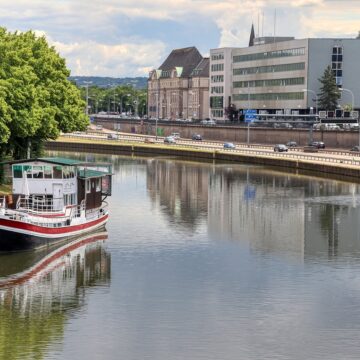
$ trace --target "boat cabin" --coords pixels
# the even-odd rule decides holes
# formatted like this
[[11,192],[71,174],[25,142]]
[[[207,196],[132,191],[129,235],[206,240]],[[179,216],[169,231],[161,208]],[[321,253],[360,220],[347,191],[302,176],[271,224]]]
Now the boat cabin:
[[13,194],[12,201],[8,201],[9,208],[18,208],[27,207],[36,208],[37,211],[62,211],[69,207],[74,207],[84,203],[86,210],[96,209],[100,207],[104,196],[111,195],[111,165],[107,164],[84,163],[78,160],[54,157],[50,158],[39,158],[12,162]]

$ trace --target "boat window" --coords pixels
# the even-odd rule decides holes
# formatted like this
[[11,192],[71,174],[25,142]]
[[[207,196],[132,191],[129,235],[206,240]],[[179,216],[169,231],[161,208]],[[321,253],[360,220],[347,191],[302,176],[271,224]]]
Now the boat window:
[[96,190],[97,192],[101,190],[101,178],[97,178],[96,181]]
[[62,166],[54,166],[53,169],[53,178],[56,179],[62,179]]
[[90,193],[91,191],[91,184],[90,179],[86,179],[86,193]]
[[53,178],[52,177],[52,166],[44,166],[44,178],[49,179]]
[[41,166],[33,166],[33,178],[37,178],[42,179],[44,176],[43,167]]
[[23,169],[22,165],[13,165],[13,178],[22,178],[22,173]]
[[68,167],[66,166],[64,166],[63,169],[63,178],[66,179],[70,178],[70,172]]
[[32,178],[32,166],[28,165],[24,165],[23,168],[24,172],[26,172],[27,176],[27,178]]

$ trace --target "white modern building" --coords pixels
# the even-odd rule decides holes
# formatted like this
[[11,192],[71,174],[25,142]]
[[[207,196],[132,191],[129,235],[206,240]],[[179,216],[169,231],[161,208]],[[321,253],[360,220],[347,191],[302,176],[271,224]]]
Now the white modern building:
[[[210,54],[210,112],[213,118],[224,121],[228,118],[225,109],[231,106],[241,113],[247,109],[255,109],[259,113],[279,114],[284,113],[291,114],[308,114],[317,110],[317,103],[320,86],[319,80],[327,66],[331,66],[338,86],[342,91],[341,105],[350,104],[356,109],[360,109],[360,65],[358,60],[360,56],[360,39],[299,39],[280,37],[263,37],[250,39],[251,46],[239,48],[211,49]],[[219,93],[214,93],[213,89],[215,85],[212,81],[223,67],[224,71],[220,74],[225,78]],[[223,114],[219,110],[219,104],[223,104]],[[225,54],[223,59],[218,58],[219,54]]]

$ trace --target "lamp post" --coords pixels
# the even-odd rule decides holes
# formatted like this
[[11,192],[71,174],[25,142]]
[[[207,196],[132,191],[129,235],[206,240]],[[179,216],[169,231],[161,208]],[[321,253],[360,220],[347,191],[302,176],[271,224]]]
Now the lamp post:
[[[344,88],[339,88],[340,91],[346,91],[350,93],[352,97],[352,110],[354,110],[355,102],[354,95],[352,91],[348,89]],[[360,146],[360,119],[358,119],[359,128],[358,132],[359,130],[359,148]]]
[[340,91],[346,91],[350,93],[352,97],[352,110],[354,110],[355,103],[354,96],[353,92],[351,90],[344,88],[339,88]]
[[318,97],[315,91],[308,89],[304,89],[301,91],[305,92],[309,92],[314,94],[315,96],[315,115],[319,114],[318,113]]
[[86,114],[88,117],[88,109],[89,95],[88,90],[89,84],[93,83],[91,82],[93,81],[84,81],[84,82],[86,89]]
[[117,96],[116,92],[116,88],[114,88],[114,108],[113,109],[115,114],[116,110],[116,94]]
[[120,99],[120,106],[121,116],[123,112],[123,108],[122,104],[123,102],[123,98],[127,96],[131,96],[131,94],[125,94],[121,96]]

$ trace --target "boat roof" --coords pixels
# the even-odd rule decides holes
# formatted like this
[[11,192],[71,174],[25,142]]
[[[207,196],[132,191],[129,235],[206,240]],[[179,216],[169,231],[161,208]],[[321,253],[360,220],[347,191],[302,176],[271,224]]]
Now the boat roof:
[[86,169],[82,169],[78,171],[78,177],[83,179],[92,178],[105,177],[103,176],[112,175],[108,172],[100,171],[98,170]]

